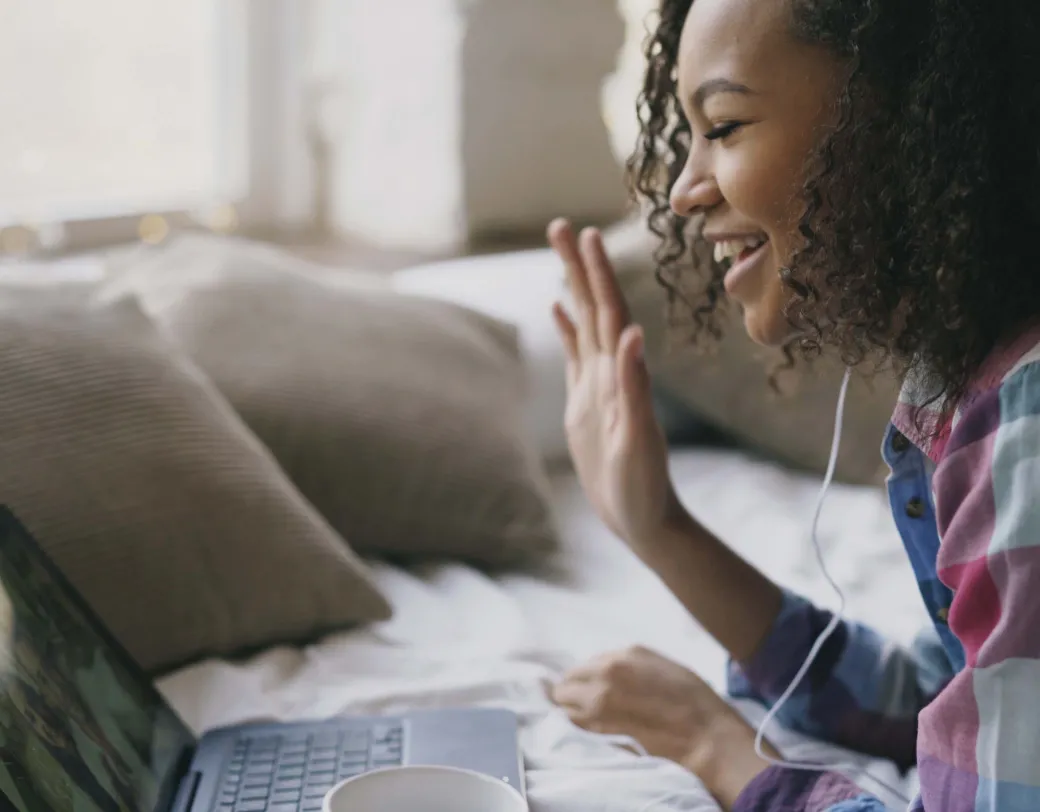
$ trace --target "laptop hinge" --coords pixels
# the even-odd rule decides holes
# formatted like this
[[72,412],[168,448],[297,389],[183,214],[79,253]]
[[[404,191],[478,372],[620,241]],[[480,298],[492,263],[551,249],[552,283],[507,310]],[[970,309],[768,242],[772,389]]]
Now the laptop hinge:
[[186,775],[180,784],[170,812],[190,812],[193,805],[201,777],[201,773],[193,771]]

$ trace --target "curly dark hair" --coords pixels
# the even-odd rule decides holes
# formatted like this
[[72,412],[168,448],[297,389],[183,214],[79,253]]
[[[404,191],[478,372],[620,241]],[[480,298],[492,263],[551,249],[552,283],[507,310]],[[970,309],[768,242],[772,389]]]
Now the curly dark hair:
[[[785,314],[797,331],[787,356],[814,357],[825,347],[835,348],[846,364],[871,368],[890,363],[902,371],[921,361],[935,374],[936,397],[950,407],[963,397],[973,374],[996,345],[1032,324],[1040,314],[1040,245],[1031,238],[1040,219],[1040,3],[995,0],[781,0],[790,4],[792,33],[801,40],[825,46],[848,64],[849,78],[838,102],[837,123],[808,158],[800,232],[806,243],[781,274],[792,295]],[[681,30],[694,0],[664,0],[645,46],[648,68],[638,107],[642,134],[628,166],[632,190],[648,202],[650,229],[662,240],[656,256],[659,281],[691,308],[694,339],[718,337],[724,270],[705,259],[694,224],[670,211],[667,194],[684,164],[693,135],[678,103],[676,69]],[[692,266],[705,283],[695,294],[682,295],[681,277]]]

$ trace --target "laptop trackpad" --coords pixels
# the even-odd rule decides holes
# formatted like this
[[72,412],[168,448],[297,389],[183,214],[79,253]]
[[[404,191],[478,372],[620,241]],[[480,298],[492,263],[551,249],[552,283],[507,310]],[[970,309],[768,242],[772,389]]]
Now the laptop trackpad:
[[508,783],[519,791],[524,792],[524,784],[518,738],[518,726],[516,716],[508,711],[477,709],[409,713],[407,717],[408,733],[406,739],[405,763],[415,765],[440,765],[472,770],[486,774]]

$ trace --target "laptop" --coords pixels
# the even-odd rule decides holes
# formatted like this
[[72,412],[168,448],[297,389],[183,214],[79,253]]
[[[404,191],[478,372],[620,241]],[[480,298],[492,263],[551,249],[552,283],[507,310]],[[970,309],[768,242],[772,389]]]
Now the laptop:
[[465,768],[490,775],[526,794],[516,715],[496,709],[439,710],[378,717],[355,716],[300,723],[261,722],[216,729],[197,739],[12,514],[0,506],[0,809],[21,812],[319,812],[325,793],[338,782],[370,770],[404,764],[441,765]]

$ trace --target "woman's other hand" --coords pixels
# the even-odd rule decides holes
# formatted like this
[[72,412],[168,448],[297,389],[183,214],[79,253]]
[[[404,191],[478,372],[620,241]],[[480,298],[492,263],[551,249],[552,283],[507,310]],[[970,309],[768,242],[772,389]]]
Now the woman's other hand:
[[[723,807],[730,808],[747,784],[770,764],[754,752],[755,729],[694,672],[645,648],[635,647],[623,652],[606,654],[568,673],[552,690],[552,700],[563,709],[575,724],[594,733],[629,736],[639,742],[649,754],[679,763],[698,776]],[[780,758],[776,750],[766,742],[763,750],[773,758]]]

